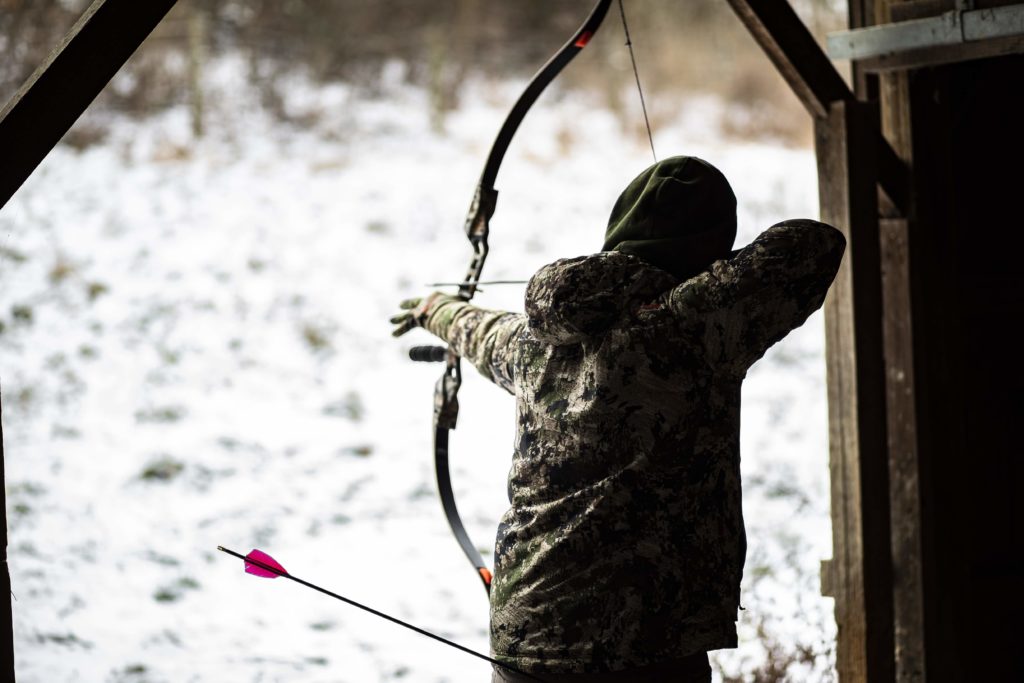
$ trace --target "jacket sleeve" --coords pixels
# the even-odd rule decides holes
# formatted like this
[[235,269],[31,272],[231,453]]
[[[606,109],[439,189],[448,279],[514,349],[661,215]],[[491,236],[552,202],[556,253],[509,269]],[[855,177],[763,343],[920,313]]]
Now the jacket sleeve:
[[668,296],[668,306],[682,322],[686,336],[695,336],[711,364],[742,374],[772,345],[801,324],[823,303],[826,293],[838,270],[847,243],[843,234],[831,226],[811,220],[800,219],[783,222],[771,227],[731,259],[717,262],[708,270],[673,289]]
[[516,342],[526,325],[526,315],[479,308],[466,302],[456,301],[442,304],[430,313],[425,325],[426,329],[447,342],[461,356],[473,364],[482,375],[510,393],[515,394],[514,378]]

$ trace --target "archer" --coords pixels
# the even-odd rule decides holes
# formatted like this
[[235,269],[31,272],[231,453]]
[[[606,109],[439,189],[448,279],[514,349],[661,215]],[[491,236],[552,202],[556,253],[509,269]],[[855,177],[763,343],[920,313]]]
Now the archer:
[[[419,326],[440,337],[491,381],[517,397],[517,434],[509,480],[510,506],[498,526],[491,592],[491,648],[494,659],[550,681],[708,682],[711,675],[706,652],[736,646],[736,621],[746,544],[742,514],[739,458],[740,386],[749,366],[822,304],[846,248],[841,232],[812,220],[790,220],[771,227],[744,249],[732,252],[736,231],[736,199],[726,178],[708,162],[692,157],[674,157],[651,166],[630,183],[614,205],[600,253],[556,261],[538,271],[527,285],[524,314],[482,309],[460,297],[437,293],[401,304],[405,312],[392,318],[395,337]],[[496,667],[494,682],[527,680]]]

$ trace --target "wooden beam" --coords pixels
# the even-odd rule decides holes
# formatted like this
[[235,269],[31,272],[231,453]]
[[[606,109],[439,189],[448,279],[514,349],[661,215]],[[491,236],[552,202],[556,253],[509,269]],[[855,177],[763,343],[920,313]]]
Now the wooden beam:
[[1011,54],[1024,53],[1024,36],[1011,36],[1001,38],[949,46],[933,47],[863,59],[856,61],[865,72],[879,72],[911,69],[993,57]]
[[826,565],[827,589],[836,600],[835,613],[838,628],[837,665],[840,683],[879,683],[893,681],[892,592],[891,588],[886,391],[883,357],[881,279],[875,148],[870,142],[877,134],[877,110],[869,103],[833,101],[827,117],[815,120],[821,218],[844,232],[849,243],[844,260],[825,304],[833,537],[833,560]]
[[172,7],[177,0],[95,0],[44,62],[0,112],[0,149],[3,155],[0,164],[0,209],[6,203]]
[[991,9],[952,10],[937,16],[925,17],[899,22],[893,22],[829,33],[826,40],[827,52],[832,59],[857,61],[913,51],[950,49],[966,45],[978,45],[1007,38],[1024,36],[1024,3]]
[[[787,0],[728,0],[731,6],[815,120],[828,118],[833,102],[853,102],[857,99]],[[900,215],[905,215],[908,202],[908,174],[906,166],[879,131],[864,143],[874,146],[879,186]]]

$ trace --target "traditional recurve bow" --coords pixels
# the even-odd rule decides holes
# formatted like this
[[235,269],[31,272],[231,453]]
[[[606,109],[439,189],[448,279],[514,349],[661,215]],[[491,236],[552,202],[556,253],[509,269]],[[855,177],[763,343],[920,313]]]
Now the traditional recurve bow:
[[[495,188],[495,179],[511,140],[526,114],[546,87],[588,43],[601,24],[612,0],[599,0],[581,26],[556,54],[535,74],[507,116],[491,148],[465,221],[465,232],[471,244],[473,252],[464,280],[459,285],[458,296],[467,302],[473,297],[480,282],[480,277],[488,252],[489,221],[495,210],[498,192]],[[435,434],[434,442],[436,478],[445,514],[452,531],[464,553],[474,567],[489,594],[492,575],[465,529],[455,502],[449,470],[449,432],[456,427],[459,408],[457,395],[461,384],[460,356],[449,347],[416,347],[410,351],[411,359],[421,361],[445,361],[447,367],[435,387],[433,423]]]

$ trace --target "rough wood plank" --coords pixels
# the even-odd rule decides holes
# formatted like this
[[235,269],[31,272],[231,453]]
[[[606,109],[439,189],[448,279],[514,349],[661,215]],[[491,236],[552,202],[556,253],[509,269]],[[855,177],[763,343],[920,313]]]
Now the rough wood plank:
[[[907,220],[884,220],[881,225],[882,270],[885,314],[884,342],[886,359],[887,397],[890,456],[890,504],[893,575],[894,671],[896,683],[922,683],[926,681],[926,626],[925,622],[923,486],[921,460],[923,452],[918,429],[919,378],[916,369],[919,362],[914,332],[915,320],[912,267],[917,267],[919,259],[911,259],[911,228],[920,229],[920,218],[915,211],[913,191]],[[880,84],[882,129],[899,154],[913,168],[913,137],[908,72],[881,75]],[[902,7],[913,3],[881,1],[886,14],[897,15]],[[915,275],[921,281],[922,272]]]
[[828,117],[815,122],[822,220],[842,230],[849,241],[845,258],[825,304],[831,478],[832,484],[833,558],[830,566],[838,630],[837,665],[840,683],[879,683],[892,680],[893,671],[888,476],[884,368],[882,356],[882,312],[875,159],[872,138],[875,134],[875,108],[865,103],[839,101],[832,104]]
[[1008,36],[989,40],[970,42],[958,45],[944,45],[874,57],[856,61],[864,71],[873,73],[896,70],[904,70],[966,61],[1012,54],[1024,53],[1024,36]]
[[51,54],[0,112],[0,147],[3,151],[3,160],[0,164],[0,209],[6,203],[171,8],[177,0],[95,0]]
[[920,458],[913,325],[909,238],[909,223],[906,219],[883,220],[880,224],[884,318],[883,333],[886,365],[891,532],[892,540],[894,643],[895,651],[895,679],[897,683],[923,683],[925,679],[925,638],[923,576],[923,537]]

